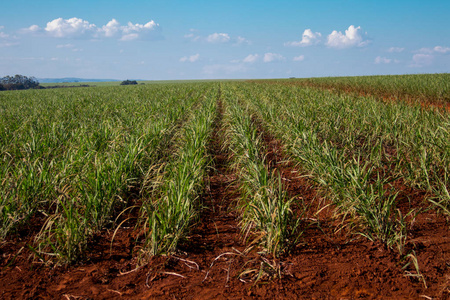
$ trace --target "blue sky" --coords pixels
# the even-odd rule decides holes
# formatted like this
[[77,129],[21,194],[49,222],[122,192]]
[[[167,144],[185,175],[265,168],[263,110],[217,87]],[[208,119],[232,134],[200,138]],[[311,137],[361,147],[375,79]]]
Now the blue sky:
[[409,1],[355,1],[351,0],[335,1],[247,1],[243,0],[215,1],[130,1],[63,1],[45,0],[39,1],[15,0],[3,2],[0,14],[0,76],[20,74],[42,78],[66,77],[163,80],[170,79],[271,78],[450,72],[450,0]]

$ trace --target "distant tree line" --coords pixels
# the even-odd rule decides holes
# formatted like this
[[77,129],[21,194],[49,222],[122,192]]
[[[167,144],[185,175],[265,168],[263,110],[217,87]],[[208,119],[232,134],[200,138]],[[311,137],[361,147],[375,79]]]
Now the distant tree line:
[[126,81],[122,81],[120,85],[136,85],[138,84],[136,80],[130,81],[132,80],[124,80]]
[[8,76],[1,78],[0,79],[0,91],[3,90],[20,90],[29,89],[44,88],[40,86],[39,87],[39,83],[37,79],[33,77],[29,77],[21,75],[15,75],[14,77],[12,76]]

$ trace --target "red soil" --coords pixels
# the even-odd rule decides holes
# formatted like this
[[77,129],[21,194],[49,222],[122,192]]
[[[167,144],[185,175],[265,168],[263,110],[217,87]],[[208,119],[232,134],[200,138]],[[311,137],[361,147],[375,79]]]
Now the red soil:
[[[154,257],[146,264],[136,269],[136,234],[131,227],[122,226],[117,232],[110,251],[113,230],[98,235],[91,241],[88,256],[81,264],[64,267],[49,267],[37,262],[28,249],[19,250],[27,244],[31,244],[42,223],[37,217],[23,233],[11,237],[0,246],[0,299],[129,299],[155,298],[164,299],[379,299],[450,299],[450,258],[449,225],[445,218],[431,210],[418,216],[410,227],[407,242],[407,251],[414,250],[417,256],[421,273],[425,279],[428,289],[417,276],[405,276],[416,272],[412,264],[402,270],[409,260],[403,258],[395,251],[361,237],[349,235],[343,230],[337,232],[336,222],[332,217],[332,207],[318,211],[326,204],[312,183],[290,162],[286,162],[281,143],[266,133],[264,137],[268,149],[267,158],[271,166],[279,170],[291,196],[296,196],[298,207],[302,201],[309,209],[303,220],[304,230],[299,242],[290,252],[278,259],[258,255],[257,247],[249,248],[243,240],[238,227],[238,213],[235,207],[239,197],[235,182],[236,176],[227,168],[228,154],[221,150],[220,131],[216,129],[210,149],[215,160],[215,169],[211,170],[209,178],[210,184],[203,197],[204,208],[188,239],[180,245],[177,255]],[[415,197],[424,197],[404,190],[405,195],[415,204]],[[220,126],[220,116],[215,123]]]

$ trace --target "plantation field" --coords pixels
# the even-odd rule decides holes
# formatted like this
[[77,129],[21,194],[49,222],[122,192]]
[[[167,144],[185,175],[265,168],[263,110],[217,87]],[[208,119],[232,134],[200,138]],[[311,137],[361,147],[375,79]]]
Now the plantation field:
[[266,80],[270,82],[276,82],[282,84],[290,84],[317,87],[333,90],[340,92],[353,92],[365,95],[374,95],[381,98],[406,101],[413,103],[420,101],[429,104],[448,104],[450,101],[450,73],[443,73],[441,74],[400,75],[380,76],[335,77],[310,78],[283,80],[275,80],[277,81]]
[[450,118],[447,108],[450,90],[449,74],[238,81],[165,82],[132,86],[109,86],[0,92],[0,298],[64,298],[68,299],[163,298],[227,299],[232,298],[393,298],[397,299],[450,298],[450,241],[448,220],[450,213]]

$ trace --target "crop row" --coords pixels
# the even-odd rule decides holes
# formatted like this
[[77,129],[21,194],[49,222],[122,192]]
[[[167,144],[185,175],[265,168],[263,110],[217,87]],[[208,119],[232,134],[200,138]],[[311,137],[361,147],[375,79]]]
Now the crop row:
[[368,76],[346,77],[335,77],[313,78],[281,80],[274,81],[280,84],[297,85],[316,87],[326,89],[334,90],[338,92],[353,92],[358,93],[391,99],[402,100],[414,103],[420,102],[427,103],[446,103],[450,102],[450,73],[444,73],[442,74],[399,75],[383,76]]
[[291,204],[294,198],[289,199],[281,181],[281,176],[276,171],[270,172],[266,159],[266,149],[260,133],[251,119],[251,114],[248,108],[242,105],[233,90],[228,88],[223,92],[226,109],[224,118],[227,146],[232,154],[232,167],[237,173],[241,192],[241,198],[239,203],[241,214],[241,227],[244,237],[250,238],[252,243],[257,243],[268,253],[277,256],[294,244],[296,239],[294,236],[297,231],[299,220],[295,218],[291,209]]
[[202,86],[175,85],[148,89],[141,87],[132,89],[116,88],[103,88],[76,90],[29,91],[1,94],[8,99],[1,99],[0,176],[2,183],[0,194],[0,237],[5,238],[9,233],[26,226],[31,218],[42,219],[44,223],[36,241],[36,253],[56,256],[59,261],[73,261],[83,254],[88,239],[94,232],[111,225],[115,215],[127,206],[127,197],[131,192],[139,193],[155,165],[167,156],[165,151],[172,138],[177,122],[204,93],[206,89]]
[[213,121],[216,114],[216,109],[217,88],[213,87],[208,90],[200,103],[201,107],[197,110],[191,111],[184,126],[177,133],[172,146],[175,150],[168,159],[157,182],[161,183],[155,190],[153,194],[143,205],[143,221],[146,234],[144,252],[153,255],[173,252],[176,248],[178,243],[185,238],[191,227],[194,220],[198,214],[200,206],[200,197],[204,190],[207,167],[211,164],[208,150],[211,134]]
[[450,127],[449,116],[400,103],[384,104],[372,98],[341,96],[332,93],[311,88],[248,84],[239,86],[237,90],[243,100],[251,105],[270,130],[278,135],[288,147],[290,152],[300,163],[303,169],[310,173],[315,181],[326,190],[329,196],[338,207],[337,213],[354,220],[349,224],[359,233],[371,239],[378,239],[390,246],[398,246],[401,252],[405,237],[404,218],[396,208],[398,192],[395,185],[401,183],[416,189],[427,190],[435,196],[432,200],[447,208],[450,202],[448,195],[450,184],[448,180],[450,161],[450,138],[448,134]]
[[397,208],[400,189],[404,187],[426,192],[432,202],[445,211],[450,212],[450,118],[448,114],[401,103],[383,103],[371,97],[357,97],[301,86],[227,82],[123,87],[7,92],[0,94],[0,239],[29,226],[31,220],[41,227],[32,248],[39,257],[54,257],[61,262],[72,262],[84,255],[87,243],[94,233],[118,225],[113,221],[137,199],[142,203],[138,225],[144,237],[142,252],[145,256],[175,252],[179,242],[186,240],[197,216],[201,213],[201,196],[207,183],[207,172],[211,159],[208,147],[211,142],[213,124],[217,111],[217,100],[220,96],[224,109],[225,145],[231,154],[231,166],[237,174],[241,195],[239,207],[243,236],[260,245],[267,253],[278,256],[296,242],[301,231],[299,218],[291,210],[294,198],[289,198],[278,171],[271,171],[266,160],[266,147],[254,119],[259,119],[267,131],[276,135],[284,144],[289,154],[299,162],[300,168],[312,178],[336,207],[336,216],[342,219],[343,226],[372,240],[378,240],[402,252],[407,235],[406,215],[413,216],[414,210],[400,212]]

